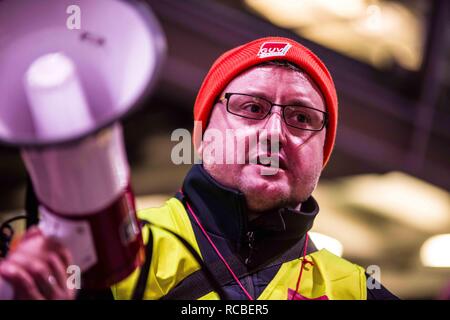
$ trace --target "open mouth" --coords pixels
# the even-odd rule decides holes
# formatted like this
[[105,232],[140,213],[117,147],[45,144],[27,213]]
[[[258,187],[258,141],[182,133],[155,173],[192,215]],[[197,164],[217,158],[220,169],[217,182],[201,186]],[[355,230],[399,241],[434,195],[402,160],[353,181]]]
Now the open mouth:
[[[278,168],[282,170],[287,170],[287,163],[284,157],[280,155],[271,155],[265,156],[259,155],[253,160],[257,160],[252,162],[252,163],[256,163],[258,165],[263,166],[269,168]],[[278,156],[278,167],[275,162],[272,158]]]

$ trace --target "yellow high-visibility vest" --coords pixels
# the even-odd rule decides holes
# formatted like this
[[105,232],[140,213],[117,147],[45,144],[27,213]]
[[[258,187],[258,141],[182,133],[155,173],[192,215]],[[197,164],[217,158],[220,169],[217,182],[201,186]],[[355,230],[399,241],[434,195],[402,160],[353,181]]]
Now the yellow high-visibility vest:
[[[189,217],[182,203],[177,198],[171,198],[162,207],[143,210],[138,212],[138,216],[156,225],[150,226],[153,236],[153,251],[147,283],[143,299],[159,299],[163,297],[184,279],[201,268],[198,263],[180,241],[172,234],[156,226],[161,226],[183,237],[198,253],[202,257]],[[303,272],[299,294],[310,299],[326,296],[330,300],[367,300],[366,277],[363,268],[333,254],[323,248],[306,256],[315,265],[307,265]],[[258,300],[288,300],[288,289],[295,290],[302,257],[283,263],[277,273],[258,298]],[[112,291],[115,299],[130,299],[140,272],[139,267],[127,278],[112,287]],[[220,299],[216,292],[210,292],[199,299]],[[149,233],[147,228],[143,228],[144,243],[148,240]]]

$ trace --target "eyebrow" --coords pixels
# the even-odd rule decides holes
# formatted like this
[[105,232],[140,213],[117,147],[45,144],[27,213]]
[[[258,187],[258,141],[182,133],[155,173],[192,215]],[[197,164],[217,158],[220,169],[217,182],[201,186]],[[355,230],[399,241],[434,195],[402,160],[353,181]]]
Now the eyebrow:
[[[288,103],[284,103],[280,105],[284,105],[303,106],[316,109],[326,112],[326,106],[321,104],[319,105],[314,105],[308,100],[300,98],[294,98],[293,100],[289,100]],[[247,89],[243,91],[245,92],[239,92],[243,94],[255,95],[254,96],[262,98],[269,101],[273,103],[272,99],[267,96],[265,92],[257,89]]]

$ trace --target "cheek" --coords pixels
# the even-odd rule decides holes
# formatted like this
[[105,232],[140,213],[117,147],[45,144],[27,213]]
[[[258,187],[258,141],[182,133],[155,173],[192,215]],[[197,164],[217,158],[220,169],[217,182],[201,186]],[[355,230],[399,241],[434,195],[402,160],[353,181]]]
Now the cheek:
[[240,124],[239,122],[240,118],[228,113],[225,106],[218,104],[214,106],[209,120],[207,128],[211,128],[220,130],[225,132],[226,129],[239,128]]
[[[222,163],[227,163],[230,167],[234,166],[241,167],[246,160],[248,163],[248,156],[249,152],[256,153],[259,127],[254,124],[250,123],[246,119],[240,118],[226,112],[226,110],[220,109],[215,109],[211,116],[211,118],[203,137],[203,142],[204,150],[209,150],[217,147],[221,151],[217,154],[222,155],[223,160]],[[207,156],[205,152],[203,156]]]
[[224,162],[224,152],[223,148],[225,141],[225,129],[227,125],[226,121],[219,106],[216,105],[213,109],[205,131],[202,137],[202,146],[201,153],[203,158],[204,164],[211,168],[216,164],[220,164]]
[[292,139],[286,148],[286,152],[292,166],[292,172],[297,179],[307,179],[307,177],[314,178],[321,171],[323,164],[323,148],[325,135],[321,132],[320,133],[312,136],[306,139],[296,138],[297,139]]
[[[202,152],[203,160],[203,165],[207,172],[220,183],[228,187],[235,188],[241,174],[242,166],[234,161],[226,161],[230,158],[233,159],[234,152],[233,133],[232,129],[239,128],[235,119],[229,117],[228,114],[224,108],[220,106],[215,106],[212,113],[206,130],[203,137],[203,148]],[[231,134],[231,143],[229,147],[227,144],[227,139],[230,139],[229,134]],[[227,134],[227,130],[231,130],[232,131]]]

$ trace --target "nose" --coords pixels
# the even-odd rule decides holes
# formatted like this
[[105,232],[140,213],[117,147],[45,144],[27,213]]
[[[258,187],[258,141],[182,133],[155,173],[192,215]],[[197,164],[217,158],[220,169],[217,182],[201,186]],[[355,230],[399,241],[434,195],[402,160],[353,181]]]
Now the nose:
[[264,128],[267,132],[268,143],[270,144],[270,141],[273,137],[278,136],[280,147],[284,144],[286,139],[285,135],[284,126],[284,121],[282,113],[282,108],[278,106],[273,106],[271,112],[268,117],[267,121],[264,126]]
[[264,126],[264,128],[269,132],[267,133],[281,134],[282,130],[283,122],[282,108],[278,106],[273,106],[271,112],[268,117]]

